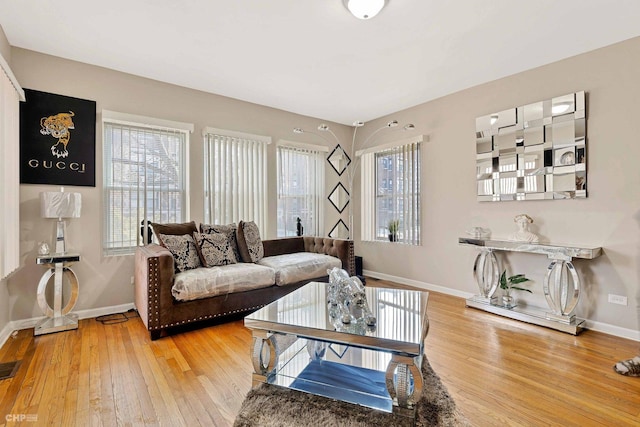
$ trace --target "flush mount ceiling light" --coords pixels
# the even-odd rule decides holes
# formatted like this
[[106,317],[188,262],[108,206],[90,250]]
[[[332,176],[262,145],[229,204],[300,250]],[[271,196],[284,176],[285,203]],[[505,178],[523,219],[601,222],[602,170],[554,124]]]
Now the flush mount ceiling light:
[[374,17],[383,9],[387,2],[387,0],[343,0],[344,5],[356,18],[364,20],[370,19]]

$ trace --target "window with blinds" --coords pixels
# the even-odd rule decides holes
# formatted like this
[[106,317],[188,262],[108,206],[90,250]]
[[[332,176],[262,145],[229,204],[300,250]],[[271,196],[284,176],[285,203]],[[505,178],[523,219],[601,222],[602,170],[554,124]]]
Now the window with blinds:
[[297,219],[300,218],[303,229],[303,235],[316,236],[324,235],[323,199],[325,174],[324,169],[324,160],[328,149],[324,147],[307,145],[294,145],[282,144],[277,147],[277,195],[278,199],[277,210],[277,237],[297,236]]
[[19,196],[19,108],[19,102],[25,100],[24,92],[17,82],[5,60],[0,55],[0,155],[3,159],[0,163],[0,224],[3,224],[0,228],[0,279],[3,279],[18,268],[20,264],[19,235],[20,231],[19,216],[20,203]]
[[266,162],[267,146],[272,140],[268,137],[210,128],[203,130],[205,156],[204,161],[204,193],[205,223],[222,224],[236,223],[240,221],[255,221],[263,237],[266,230],[266,218],[267,202],[266,198],[267,180],[267,167]]
[[397,242],[415,245],[420,245],[420,146],[421,138],[410,141],[393,146],[370,150],[362,154],[362,196],[363,200],[362,217],[362,232],[363,240],[388,240],[390,223],[398,221]]
[[135,247],[150,242],[149,228],[143,225],[144,221],[163,223],[185,222],[188,218],[188,130],[158,127],[152,125],[118,122],[103,118],[104,174],[104,199],[105,213],[103,247],[104,253],[108,255],[133,253]]

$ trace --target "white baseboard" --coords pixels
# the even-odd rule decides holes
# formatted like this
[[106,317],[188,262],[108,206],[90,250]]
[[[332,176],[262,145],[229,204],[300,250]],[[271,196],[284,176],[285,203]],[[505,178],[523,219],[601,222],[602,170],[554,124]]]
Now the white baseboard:
[[[134,303],[128,303],[119,305],[77,311],[71,312],[77,314],[79,320],[112,314],[125,312],[135,308]],[[24,319],[9,322],[0,333],[0,348],[4,345],[14,331],[31,328],[35,327],[39,322],[45,318],[44,316],[34,318]]]
[[364,276],[385,280],[392,281],[397,283],[416,287],[421,289],[428,290],[458,297],[466,299],[472,297],[474,293],[470,293],[436,285],[430,283],[413,280],[368,270],[363,270]]
[[[404,278],[367,270],[363,270],[364,276],[392,281],[398,283],[445,294],[458,297],[465,299],[472,297],[474,294],[419,281]],[[616,326],[600,322],[592,321],[586,318],[585,323],[585,329],[596,331],[623,338],[640,342],[640,331]]]

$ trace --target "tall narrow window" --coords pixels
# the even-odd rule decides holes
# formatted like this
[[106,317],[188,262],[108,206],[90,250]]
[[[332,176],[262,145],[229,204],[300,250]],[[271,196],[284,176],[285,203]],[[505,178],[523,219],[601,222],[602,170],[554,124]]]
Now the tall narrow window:
[[188,218],[188,134],[192,129],[192,125],[103,111],[104,181],[104,198],[105,214],[103,244],[104,253],[108,255],[132,253],[136,246],[149,242],[148,227],[142,225],[144,220],[161,223],[185,222]]
[[420,143],[423,139],[419,137],[395,145],[371,148],[362,153],[362,232],[363,240],[389,240],[390,228],[392,223],[397,223],[397,242],[416,245],[420,244]]
[[278,195],[277,214],[277,236],[297,236],[297,220],[299,217],[304,235],[318,236],[324,234],[323,226],[324,186],[324,159],[328,151],[327,147],[287,143],[282,143],[277,148],[277,191]]
[[19,211],[20,207],[19,198],[19,102],[25,100],[25,95],[4,59],[0,55],[0,155],[2,159],[0,163],[0,225],[0,279],[4,278],[19,267],[20,258],[19,241],[20,226],[19,221]]
[[266,156],[267,145],[272,140],[268,137],[210,128],[206,128],[203,133],[205,146],[204,184],[205,194],[205,222],[219,224],[236,223],[241,220],[246,221],[254,221],[262,234],[266,229],[266,211],[267,207],[266,196],[267,177]]

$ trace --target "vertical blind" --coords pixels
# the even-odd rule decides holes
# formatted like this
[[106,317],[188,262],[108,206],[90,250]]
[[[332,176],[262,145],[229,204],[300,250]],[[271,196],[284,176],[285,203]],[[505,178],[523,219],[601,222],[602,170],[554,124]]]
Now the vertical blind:
[[301,223],[304,228],[304,235],[319,236],[324,234],[323,200],[325,175],[324,170],[324,161],[326,149],[324,147],[279,145],[277,151],[278,191],[277,236],[295,236],[297,231],[297,218],[301,218]]
[[420,245],[420,143],[422,138],[390,147],[369,150],[362,154],[362,168],[361,172],[362,188],[362,238],[369,241],[378,240],[387,240],[389,231],[389,221],[395,220],[399,222],[397,237],[398,242],[415,245]]
[[270,138],[255,135],[241,134],[229,131],[208,128],[204,130],[205,158],[204,173],[205,207],[205,222],[219,224],[236,223],[240,221],[254,221],[262,234],[266,229],[266,218],[267,202],[266,197],[267,177],[266,152]]
[[2,159],[0,163],[0,251],[0,280],[5,278],[19,267],[19,232],[20,228],[19,219],[19,101],[24,99],[24,93],[4,60],[0,55],[0,155]]
[[104,122],[104,199],[105,213],[103,247],[105,254],[130,253],[139,245],[148,242],[148,228],[141,225],[144,220],[162,223],[184,222],[188,216],[187,187],[187,165],[186,161],[188,137],[187,131],[176,129],[165,129],[127,124]]

